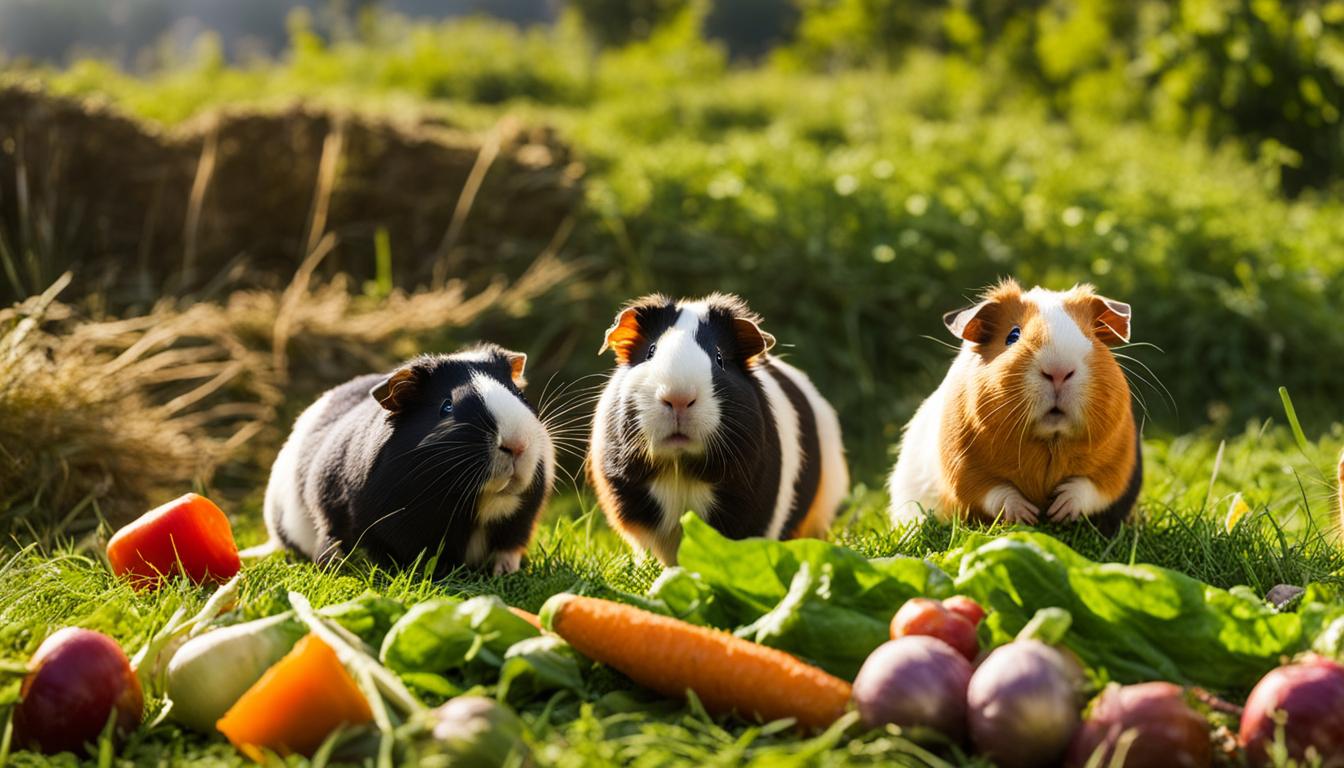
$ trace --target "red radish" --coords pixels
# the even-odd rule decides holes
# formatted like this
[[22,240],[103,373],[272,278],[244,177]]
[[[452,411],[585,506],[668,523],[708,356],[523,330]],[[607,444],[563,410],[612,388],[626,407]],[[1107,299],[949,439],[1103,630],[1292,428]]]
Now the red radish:
[[913,598],[905,603],[893,618],[891,625],[891,638],[896,639],[908,636],[930,636],[945,642],[968,660],[974,660],[979,652],[979,643],[974,624],[962,615],[951,611],[941,602],[926,598]]
[[1302,662],[1281,667],[1270,672],[1254,687],[1246,703],[1240,724],[1239,741],[1254,766],[1270,765],[1269,749],[1275,741],[1280,722],[1289,757],[1304,762],[1312,750],[1320,758],[1322,768],[1341,768],[1344,764],[1344,667],[1325,658],[1313,656]]
[[143,714],[142,690],[126,655],[114,640],[96,631],[72,627],[59,630],[45,640],[29,662],[30,671],[21,685],[19,702],[14,713],[15,738],[18,744],[50,754],[66,751],[80,753],[85,744],[96,742],[115,711],[117,734],[124,735],[139,727]]
[[1213,762],[1209,722],[1188,705],[1182,688],[1164,681],[1126,686],[1112,685],[1105,689],[1095,702],[1087,720],[1073,738],[1065,763],[1066,768],[1084,768],[1090,764],[1116,768],[1206,768]]
[[974,626],[978,626],[983,619],[986,613],[985,609],[977,602],[971,598],[963,595],[955,595],[942,601],[944,606],[953,613],[961,616],[966,619]]
[[183,573],[196,583],[212,580],[223,583],[240,571],[241,563],[228,519],[220,509],[206,498],[193,493],[189,493],[143,515],[120,529],[107,543],[107,556],[114,574],[127,577],[136,588],[155,588],[172,575]]
[[853,698],[865,724],[872,728],[892,723],[905,728],[930,727],[951,739],[962,739],[966,726],[966,693],[972,672],[969,662],[944,642],[925,636],[907,636],[883,644],[868,657],[853,683]]

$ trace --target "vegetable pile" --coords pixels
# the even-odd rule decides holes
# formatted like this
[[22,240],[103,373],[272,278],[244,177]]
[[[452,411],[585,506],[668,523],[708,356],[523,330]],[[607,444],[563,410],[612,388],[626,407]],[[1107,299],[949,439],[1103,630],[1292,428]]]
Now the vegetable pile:
[[435,597],[408,606],[374,593],[316,609],[294,591],[263,606],[241,604],[237,551],[221,510],[191,494],[130,525],[109,542],[108,564],[137,588],[159,588],[174,578],[217,587],[195,616],[179,611],[130,658],[114,640],[91,630],[67,627],[52,634],[29,660],[13,719],[15,745],[48,753],[104,750],[165,720],[227,741],[257,763],[293,755],[377,764],[478,765],[531,763],[531,723],[551,716],[558,701],[590,704],[631,686],[698,711],[814,733],[894,728],[892,743],[930,755],[981,755],[999,766],[1178,766],[1314,764],[1344,768],[1344,608],[1310,587],[1295,612],[1283,612],[1244,590],[1221,591],[1160,567],[1094,564],[1048,536],[1029,532],[975,540],[932,561],[901,557],[870,559],[823,541],[729,541],[695,516],[686,516],[678,567],[665,570],[645,595],[556,593],[535,615],[492,596]]

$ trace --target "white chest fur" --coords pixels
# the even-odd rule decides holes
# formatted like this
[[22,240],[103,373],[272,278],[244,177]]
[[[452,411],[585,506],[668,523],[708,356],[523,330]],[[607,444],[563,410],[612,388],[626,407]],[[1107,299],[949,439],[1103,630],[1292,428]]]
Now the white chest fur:
[[692,511],[704,518],[714,501],[713,487],[709,484],[689,476],[675,468],[668,468],[655,478],[650,485],[650,493],[658,503],[663,512],[659,533],[660,537],[679,536],[680,519],[685,512]]

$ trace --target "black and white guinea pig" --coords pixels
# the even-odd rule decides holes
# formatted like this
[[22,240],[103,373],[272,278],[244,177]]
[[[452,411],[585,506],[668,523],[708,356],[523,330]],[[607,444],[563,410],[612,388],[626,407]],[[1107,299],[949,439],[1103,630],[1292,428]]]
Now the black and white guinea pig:
[[676,302],[662,295],[646,296],[624,307],[607,333],[600,352],[613,349],[618,366],[606,385],[595,414],[588,459],[589,476],[607,518],[638,553],[650,548],[664,564],[674,563],[681,536],[680,517],[691,510],[731,538],[824,536],[849,485],[836,413],[800,370],[767,355],[775,340],[759,328],[759,318],[735,295],[715,294],[700,300]]
[[391,373],[360,376],[325,393],[301,414],[273,466],[265,499],[265,519],[273,548],[286,547],[321,563],[360,547],[381,561],[405,567],[422,554],[439,555],[437,574],[462,564],[503,573],[516,571],[554,480],[554,449],[547,431],[521,390],[526,356],[486,343],[451,355],[424,355],[408,361]]

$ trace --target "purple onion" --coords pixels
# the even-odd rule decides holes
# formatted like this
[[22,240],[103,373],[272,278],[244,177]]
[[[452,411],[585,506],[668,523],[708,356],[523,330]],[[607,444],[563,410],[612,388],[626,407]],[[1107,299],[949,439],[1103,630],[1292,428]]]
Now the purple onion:
[[1252,691],[1246,703],[1240,725],[1239,740],[1253,765],[1269,765],[1267,750],[1276,740],[1276,712],[1282,719],[1283,737],[1289,756],[1302,762],[1310,749],[1320,757],[1324,768],[1339,768],[1344,765],[1344,667],[1322,657],[1311,657],[1307,661],[1278,668],[1267,674]]
[[975,671],[968,688],[968,715],[971,737],[976,749],[994,760],[1000,768],[1030,768],[1058,763],[1080,724],[1081,694],[1084,682],[1082,671],[1074,660],[1055,648],[1035,640],[1019,640],[994,649]]
[[955,741],[963,738],[966,726],[966,694],[972,671],[968,661],[945,642],[929,636],[906,636],[883,644],[868,657],[853,683],[853,697],[865,724],[871,727],[893,724],[905,728],[930,728]]
[[1213,760],[1209,725],[1206,719],[1188,705],[1182,688],[1165,681],[1126,686],[1111,685],[1096,699],[1088,719],[1074,737],[1065,764],[1066,768],[1084,768],[1097,756],[1099,764],[1112,768],[1208,768]]

